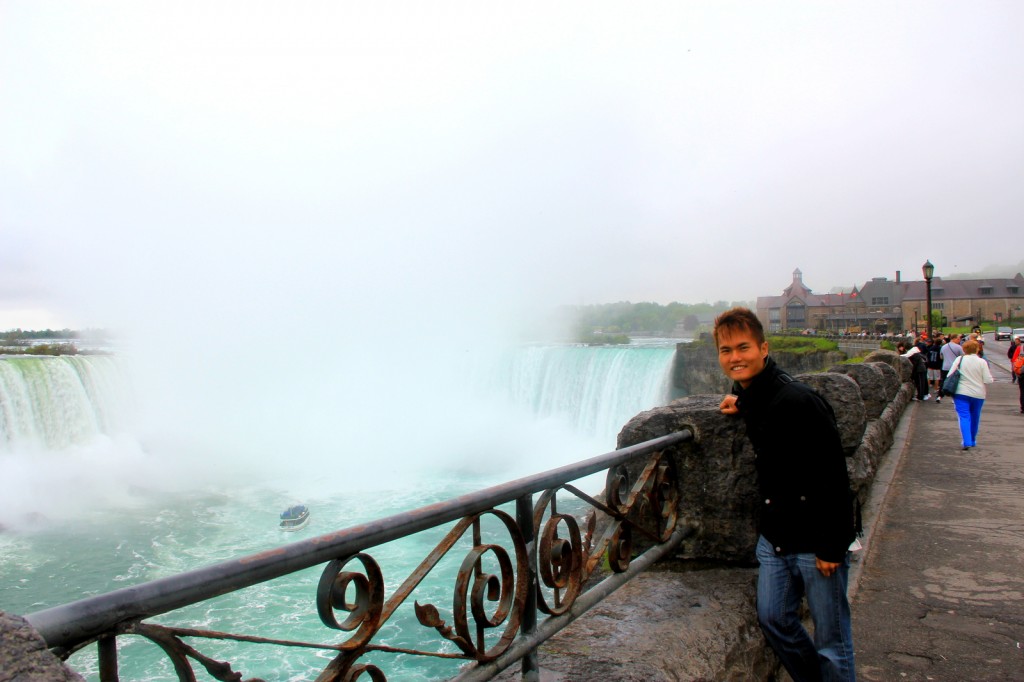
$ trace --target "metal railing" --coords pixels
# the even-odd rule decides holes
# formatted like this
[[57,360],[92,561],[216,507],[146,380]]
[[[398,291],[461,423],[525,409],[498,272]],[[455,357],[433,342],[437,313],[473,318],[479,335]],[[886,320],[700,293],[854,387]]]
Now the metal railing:
[[[573,464],[406,512],[259,553],[25,615],[55,653],[64,658],[95,643],[100,679],[104,682],[119,680],[117,638],[132,635],[151,640],[168,656],[180,681],[196,680],[193,663],[199,663],[215,680],[241,680],[229,663],[204,654],[186,641],[207,639],[332,650],[338,653],[315,679],[325,682],[366,678],[379,682],[388,678],[380,666],[358,660],[369,651],[461,659],[467,662],[455,680],[486,680],[521,660],[522,680],[538,680],[537,647],[624,583],[673,550],[690,532],[677,524],[679,498],[675,471],[665,450],[694,438],[685,430]],[[328,628],[350,634],[344,642],[315,643],[155,624],[146,619],[325,563],[314,599],[321,623]],[[467,536],[472,543],[457,572],[449,625],[434,604],[413,602],[417,622],[437,634],[438,650],[426,651],[392,647],[373,641],[383,626],[445,555]],[[387,598],[381,568],[366,550],[453,522],[454,526],[406,579]],[[558,510],[557,492],[564,491],[591,506],[582,531],[579,517]],[[595,499],[570,483],[607,469],[604,499]],[[638,557],[633,557],[633,536],[642,535],[652,547]],[[611,572],[595,584],[604,557]],[[497,507],[514,502],[515,517]],[[501,532],[482,531],[484,520]]]

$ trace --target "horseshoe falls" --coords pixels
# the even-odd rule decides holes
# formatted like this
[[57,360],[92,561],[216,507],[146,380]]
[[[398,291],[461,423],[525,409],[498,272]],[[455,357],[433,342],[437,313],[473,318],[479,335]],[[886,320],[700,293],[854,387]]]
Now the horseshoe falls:
[[623,425],[637,413],[668,401],[674,345],[663,347],[602,346],[592,347],[566,346],[539,346],[516,349],[507,355],[497,369],[491,385],[496,392],[503,392],[514,405],[528,410],[535,418],[564,420],[578,433],[605,443],[608,450],[614,449],[616,435]]
[[[449,418],[444,444],[414,429],[408,438],[385,432],[368,409],[350,420],[359,428],[387,434],[373,451],[358,450],[329,466],[335,450],[306,462],[300,449],[280,461],[280,479],[242,477],[248,468],[243,458],[209,462],[217,450],[198,439],[206,434],[172,410],[157,410],[170,421],[157,429],[136,414],[149,397],[129,370],[133,364],[120,355],[49,358],[5,357],[0,363],[0,611],[25,613],[260,551],[401,512],[561,464],[554,456],[578,459],[614,449],[616,435],[629,417],[667,401],[675,342],[657,346],[590,347],[557,345],[519,347],[442,365],[451,385],[437,385],[435,402],[448,409],[452,393],[466,393],[461,412]],[[334,636],[319,622],[313,601],[320,572],[317,568],[227,595],[154,620],[240,633],[326,642]],[[310,680],[329,660],[325,652],[225,642],[202,648],[247,675],[274,680]],[[427,532],[371,550],[383,569],[388,589],[394,589],[432,549],[439,533]],[[122,680],[176,680],[171,661],[142,638],[119,639]],[[452,661],[402,655],[378,659],[391,680],[445,680],[457,672]],[[354,484],[346,472],[375,465],[419,439],[411,455],[394,454],[404,468],[425,459],[416,478],[374,488]],[[435,649],[437,637],[416,622],[410,603],[400,608],[376,638],[394,647]],[[414,593],[443,609],[451,607],[452,572],[438,571]],[[311,525],[298,533],[280,533],[277,514],[294,501],[312,509]],[[396,389],[391,405],[375,407],[383,423],[420,406]],[[94,648],[73,655],[69,663],[89,680],[99,680]],[[167,432],[197,435],[197,439],[169,439]],[[283,418],[267,427],[286,430],[292,425]],[[198,400],[205,387],[196,384],[193,399]],[[261,366],[254,364],[250,372],[258,379]]]
[[0,454],[22,448],[56,450],[83,443],[98,435],[110,433],[118,429],[128,410],[128,385],[116,359],[110,356],[10,357],[0,360]]

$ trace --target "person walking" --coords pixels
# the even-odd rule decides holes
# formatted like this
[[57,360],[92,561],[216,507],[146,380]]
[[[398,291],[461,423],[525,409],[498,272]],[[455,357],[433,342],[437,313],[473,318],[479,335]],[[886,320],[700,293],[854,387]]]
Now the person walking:
[[963,355],[954,362],[950,371],[959,370],[960,376],[953,398],[962,437],[962,449],[966,451],[975,446],[979,427],[982,408],[987,394],[986,385],[994,382],[988,362],[978,356],[979,346],[978,341],[970,340],[963,345]]
[[[954,334],[949,337],[949,341],[941,348],[940,353],[942,359],[942,363],[940,379],[940,387],[945,381],[952,366],[954,361],[959,357],[963,355],[963,350],[959,343],[960,335]],[[942,395],[941,390],[936,399],[936,403],[941,402]]]
[[[716,318],[713,333],[721,369],[733,382],[732,392],[719,405],[721,413],[743,417],[747,434],[757,455],[755,462],[760,493],[759,534],[756,551],[759,564],[756,615],[767,641],[795,681],[842,680],[852,682],[856,679],[851,614],[848,598],[849,549],[856,536],[853,508],[844,452],[832,408],[818,393],[781,370],[770,356],[761,321],[747,308],[733,308]],[[814,625],[813,640],[801,622],[800,605],[805,595]]]
[[[1012,362],[1015,356],[1017,350],[1021,344],[1021,336],[1011,338],[1007,353],[1007,358]],[[1011,383],[1018,383],[1018,378],[1017,374],[1011,371]],[[1024,404],[1022,404],[1022,408],[1024,408]]]
[[1024,414],[1024,336],[1018,336],[1016,339],[1016,348],[1011,359],[1011,374],[1016,378],[1019,390],[1019,404],[1021,414]]

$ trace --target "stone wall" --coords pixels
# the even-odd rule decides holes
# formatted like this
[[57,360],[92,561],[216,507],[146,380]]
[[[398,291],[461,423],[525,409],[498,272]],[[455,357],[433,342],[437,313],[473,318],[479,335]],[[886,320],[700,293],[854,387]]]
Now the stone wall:
[[[544,672],[540,679],[553,682],[599,679],[660,681],[665,680],[773,680],[779,664],[761,636],[756,620],[755,513],[758,498],[752,450],[741,418],[724,416],[717,409],[723,394],[689,396],[635,416],[619,433],[620,448],[685,428],[693,429],[696,439],[668,451],[679,473],[680,520],[695,530],[671,558],[629,583],[543,646],[538,657]],[[812,385],[831,403],[837,415],[853,489],[863,502],[882,460],[893,443],[895,429],[912,395],[909,361],[890,351],[875,351],[860,365],[839,365],[819,374],[799,374],[797,378]]]

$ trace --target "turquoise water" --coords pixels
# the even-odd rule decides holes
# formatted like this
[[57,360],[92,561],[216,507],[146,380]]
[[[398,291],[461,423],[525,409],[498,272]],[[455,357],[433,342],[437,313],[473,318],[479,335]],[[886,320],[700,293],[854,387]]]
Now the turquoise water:
[[[74,400],[72,414],[102,413],[83,420],[59,448],[33,438],[22,414],[17,439],[8,431],[0,456],[5,475],[0,485],[0,522],[8,529],[0,534],[0,610],[26,613],[268,549],[421,506],[613,449],[615,434],[631,415],[665,401],[673,348],[616,348],[534,347],[501,356],[471,376],[480,404],[495,407],[493,421],[482,425],[516,436],[490,440],[476,430],[464,429],[466,442],[424,443],[416,460],[397,463],[418,473],[376,486],[351,485],[345,473],[358,467],[372,471],[392,456],[386,447],[324,467],[322,459],[306,469],[297,455],[283,460],[279,480],[232,467],[226,472],[198,457],[153,456],[174,449],[116,429],[126,383],[116,362],[78,363],[76,371],[91,376],[99,391],[59,391],[49,411]],[[308,642],[341,642],[347,636],[321,625],[314,602],[321,566],[155,618],[155,622]],[[412,601],[434,604],[450,625],[454,578],[469,543],[465,538],[384,626],[374,642],[392,646],[454,652],[455,647],[415,620]],[[332,651],[196,640],[200,652],[231,663],[235,671],[269,680],[313,679],[333,656]],[[382,567],[389,595],[448,531],[447,526],[368,551]],[[138,637],[118,638],[122,680],[176,680],[169,660],[152,644]],[[379,664],[391,680],[439,680],[455,675],[460,663],[401,654],[368,654],[359,661]],[[20,377],[7,366],[5,391],[46,393],[37,387],[18,386],[55,373],[66,383],[68,367],[22,367]],[[311,506],[311,525],[296,533],[283,533],[276,527],[280,510],[297,501]],[[94,646],[71,657],[71,666],[91,680],[98,679]],[[34,410],[47,412],[46,399],[36,399]],[[198,679],[212,679],[197,665]]]
[[[235,490],[229,495],[210,492],[151,501],[128,511],[99,510],[77,521],[26,535],[0,535],[0,575],[4,576],[0,599],[5,611],[25,613],[253,553],[436,501],[435,496],[460,494],[479,487],[468,480],[461,486],[412,491],[384,491],[347,495],[347,499],[308,499],[314,515],[305,530],[286,534],[277,529],[278,506],[273,501],[287,498],[275,490]],[[314,602],[322,567],[315,567],[156,618],[155,622],[315,643],[342,642],[343,633],[327,629],[319,620]],[[268,645],[192,640],[202,653],[231,662],[234,670],[272,680],[306,680],[314,678],[332,657],[331,652]],[[455,649],[415,621],[411,599],[436,605],[442,612],[450,612],[455,571],[468,545],[464,543],[461,551],[456,549],[382,629],[377,641],[398,647]],[[394,589],[435,545],[448,528],[440,528],[367,551],[381,565],[389,591]],[[119,638],[123,680],[177,680],[169,660],[143,638]],[[455,664],[405,655],[375,655],[360,660],[377,661],[393,680],[427,680],[448,678],[456,673]],[[94,646],[70,658],[71,666],[89,679],[98,679]],[[200,679],[211,679],[197,666]]]

